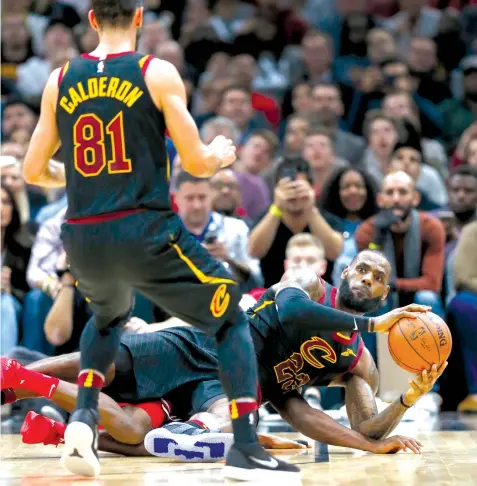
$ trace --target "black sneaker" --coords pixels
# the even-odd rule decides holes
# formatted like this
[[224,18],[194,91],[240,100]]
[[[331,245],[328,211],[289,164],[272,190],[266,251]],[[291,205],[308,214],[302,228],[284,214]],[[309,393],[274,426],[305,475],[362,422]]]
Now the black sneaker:
[[257,444],[252,444],[246,447],[233,445],[227,455],[226,464],[223,469],[222,474],[224,478],[242,481],[247,481],[262,482],[262,484],[272,484],[266,481],[283,480],[288,481],[288,485],[297,484],[301,484],[301,476],[300,469],[296,466],[280,460],[272,456]]
[[74,475],[89,477],[97,477],[100,473],[100,465],[98,457],[97,448],[98,437],[97,430],[97,425],[99,421],[99,415],[94,409],[77,409],[72,414],[64,435],[65,442],[62,456],[60,462],[63,468]]

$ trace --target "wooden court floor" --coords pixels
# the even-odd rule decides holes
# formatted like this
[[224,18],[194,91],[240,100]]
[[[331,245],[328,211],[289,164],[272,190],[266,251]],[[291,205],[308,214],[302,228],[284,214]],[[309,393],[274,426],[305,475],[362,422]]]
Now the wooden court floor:
[[[425,445],[423,454],[400,453],[396,455],[374,455],[316,443],[306,452],[295,454],[286,451],[280,452],[280,457],[301,465],[303,485],[404,486],[442,486],[446,485],[471,486],[477,485],[477,418],[457,417],[444,423],[444,430],[419,430],[419,424],[409,424],[395,432],[411,435],[419,439]],[[230,484],[240,484],[232,482],[225,483],[220,476],[221,464],[185,464],[166,462],[157,458],[127,458],[106,454],[101,455],[102,475],[94,480],[70,476],[59,467],[60,448],[24,445],[18,435],[4,435],[0,438],[0,485],[43,486],[135,486],[174,485],[186,486]],[[297,438],[299,434],[283,433],[278,435]]]

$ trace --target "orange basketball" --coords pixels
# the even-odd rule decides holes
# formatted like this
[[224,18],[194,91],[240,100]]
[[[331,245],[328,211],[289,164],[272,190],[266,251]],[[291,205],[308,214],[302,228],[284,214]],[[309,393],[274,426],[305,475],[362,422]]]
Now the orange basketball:
[[417,319],[404,318],[398,321],[390,330],[388,340],[388,346],[390,354],[398,366],[412,373],[419,373],[425,370],[430,370],[433,363],[438,366],[448,359],[452,348],[452,337],[449,329],[446,323],[438,316],[432,313],[428,312],[426,313],[416,313]]

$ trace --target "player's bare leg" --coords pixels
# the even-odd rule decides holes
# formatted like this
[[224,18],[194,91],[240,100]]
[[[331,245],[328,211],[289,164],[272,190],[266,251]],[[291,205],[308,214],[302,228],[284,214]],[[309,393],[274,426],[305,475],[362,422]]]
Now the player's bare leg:
[[[99,394],[99,405],[100,423],[114,440],[126,444],[139,444],[143,441],[146,434],[154,427],[159,427],[166,418],[166,412],[159,401],[157,404],[144,404],[140,406],[130,406],[122,407],[110,397],[103,393]],[[16,363],[15,368],[2,366],[2,380],[6,379],[9,385],[13,385],[15,395],[17,399],[31,398],[45,396],[65,410],[71,412],[75,407],[79,386],[63,381],[55,377],[49,377],[54,388],[51,394],[49,388],[43,394],[36,383],[38,378],[47,376],[22,366],[13,360],[6,360],[2,359],[3,366],[7,361]],[[54,369],[61,372],[62,367],[53,366],[53,361],[48,359],[37,363],[36,368],[44,371]],[[34,390],[29,386],[30,389],[18,388],[14,385],[27,386],[33,384]],[[67,360],[70,367],[73,360]]]

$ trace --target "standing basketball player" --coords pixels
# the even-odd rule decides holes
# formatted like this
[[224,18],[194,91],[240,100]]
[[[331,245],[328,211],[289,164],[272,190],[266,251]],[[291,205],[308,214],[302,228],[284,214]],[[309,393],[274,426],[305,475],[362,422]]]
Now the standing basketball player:
[[[71,61],[51,74],[43,94],[40,119],[32,138],[24,165],[24,177],[28,183],[46,187],[67,186],[69,208],[61,236],[80,289],[90,300],[94,316],[87,324],[80,342],[81,357],[77,403],[65,433],[65,447],[61,462],[69,472],[86,476],[97,476],[100,471],[97,450],[98,396],[104,384],[104,376],[118,351],[121,329],[130,316],[134,288],[167,311],[216,335],[221,379],[233,413],[234,446],[228,455],[224,476],[237,479],[255,478],[267,484],[270,474],[282,478],[298,476],[299,468],[273,458],[259,446],[254,428],[249,424],[249,416],[257,407],[257,368],[248,324],[238,305],[240,297],[238,286],[220,263],[216,261],[183,229],[169,202],[169,168],[164,141],[166,125],[178,150],[184,169],[197,177],[207,177],[235,161],[235,150],[230,140],[218,136],[208,147],[201,142],[196,126],[187,110],[185,89],[180,77],[172,64],[134,52],[138,28],[142,26],[143,12],[138,0],[92,0],[89,21],[101,39],[96,50]],[[61,144],[66,175],[48,163]]]

